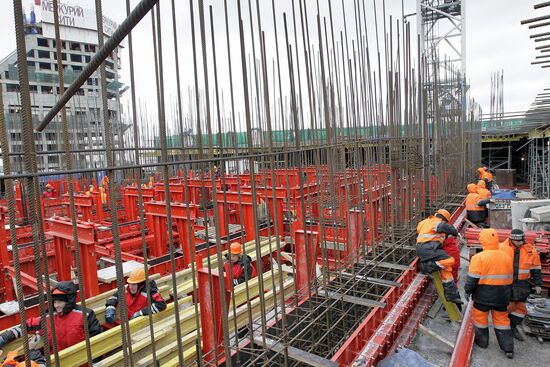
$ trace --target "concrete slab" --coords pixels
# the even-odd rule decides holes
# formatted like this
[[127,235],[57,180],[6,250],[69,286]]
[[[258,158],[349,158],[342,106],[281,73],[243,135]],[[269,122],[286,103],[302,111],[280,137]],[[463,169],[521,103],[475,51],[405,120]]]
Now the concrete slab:
[[[524,201],[511,201],[512,226],[513,229],[522,229],[523,226],[520,220],[526,217],[527,211],[532,208],[550,205],[550,200],[528,200]],[[528,214],[527,217],[531,217]]]

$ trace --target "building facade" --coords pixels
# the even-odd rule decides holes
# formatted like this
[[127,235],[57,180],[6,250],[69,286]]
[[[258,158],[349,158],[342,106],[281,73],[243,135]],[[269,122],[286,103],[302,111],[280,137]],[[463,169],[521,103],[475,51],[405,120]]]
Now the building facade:
[[[34,127],[42,118],[54,105],[60,96],[52,1],[41,0],[27,10],[25,16],[26,50],[29,75]],[[75,168],[100,167],[105,165],[105,154],[101,152],[103,148],[103,116],[99,74],[95,72],[67,104],[68,130]],[[97,33],[95,21],[95,11],[61,1],[60,12],[62,46],[62,60],[65,88],[71,84],[98,50]],[[13,173],[23,171],[23,149],[20,125],[21,120],[17,52],[15,50],[0,61],[0,77],[4,106],[4,114],[8,136]],[[39,171],[59,170],[65,168],[63,157],[63,135],[59,116],[42,132],[34,132]],[[126,88],[119,80],[120,60],[117,55],[122,45],[105,61],[106,70],[109,117],[112,127],[113,146],[119,146],[126,128],[121,122],[122,107],[119,99]],[[108,37],[116,27],[116,23],[104,17],[104,36]]]

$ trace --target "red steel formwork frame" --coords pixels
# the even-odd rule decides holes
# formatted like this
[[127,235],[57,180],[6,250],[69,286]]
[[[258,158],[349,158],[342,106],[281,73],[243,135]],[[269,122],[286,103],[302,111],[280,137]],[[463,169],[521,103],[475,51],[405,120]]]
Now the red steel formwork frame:
[[473,301],[469,301],[465,311],[463,320],[457,338],[450,362],[448,367],[458,367],[469,366],[474,342],[474,338],[473,321],[471,316],[473,305]]
[[[398,304],[401,316],[396,315],[398,321],[406,321],[403,319],[406,314],[411,312],[419,298],[426,282],[426,277],[421,277],[413,284],[418,274],[416,267],[417,260],[415,259],[411,264],[411,269],[406,270],[397,280],[402,286],[392,286],[380,301],[387,305],[384,307],[375,307],[366,318],[332,358],[331,360],[338,363],[341,366],[350,366],[355,360],[369,344],[372,340],[372,346],[377,345],[378,354],[384,352],[384,345],[389,345],[389,338],[393,335],[387,335],[383,336],[376,334],[377,329],[382,326],[389,315],[393,315],[391,310]],[[410,303],[405,302],[404,293],[409,299]],[[377,354],[377,358],[383,355]],[[396,333],[396,329],[392,330]]]

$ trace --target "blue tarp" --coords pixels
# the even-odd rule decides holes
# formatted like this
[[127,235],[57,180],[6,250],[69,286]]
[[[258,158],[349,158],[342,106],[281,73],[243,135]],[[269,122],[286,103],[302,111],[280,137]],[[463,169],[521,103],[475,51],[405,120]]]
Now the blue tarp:
[[387,357],[380,362],[376,367],[435,367],[434,365],[428,362],[417,353],[409,349],[403,348],[399,348],[395,353]]
[[494,190],[492,193],[492,198],[495,199],[513,200],[516,199],[515,191],[498,190]]

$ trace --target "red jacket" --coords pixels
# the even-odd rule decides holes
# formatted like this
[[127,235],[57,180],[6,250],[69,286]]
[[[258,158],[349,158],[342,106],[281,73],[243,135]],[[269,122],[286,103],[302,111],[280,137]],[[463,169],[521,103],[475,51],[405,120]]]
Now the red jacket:
[[446,240],[444,241],[443,246],[443,250],[450,256],[454,258],[455,262],[452,267],[452,274],[456,284],[458,280],[458,271],[460,267],[460,251],[457,245],[455,237],[448,236]]
[[[128,318],[131,318],[137,311],[142,311],[142,315],[147,315],[150,313],[157,313],[164,310],[167,306],[165,301],[159,293],[155,280],[149,280],[149,289],[151,297],[151,311],[148,306],[147,295],[147,291],[145,287],[145,283],[142,284],[134,296],[133,296],[127,288],[125,295],[126,299],[127,313]],[[118,293],[114,293],[106,302],[106,307],[112,306],[117,308],[118,302]]]
[[[224,271],[227,275],[231,269],[231,272],[234,286],[243,283],[247,280],[257,276],[256,270],[252,263],[251,259],[248,255],[240,256],[240,260],[232,264],[229,260],[224,263]],[[247,275],[244,271],[245,267],[247,270]]]
[[[58,350],[62,350],[83,341],[85,337],[82,310],[81,306],[75,305],[72,310],[61,315],[54,313],[54,320],[56,339]],[[86,313],[90,337],[101,333],[101,327],[95,315],[94,311],[88,309]],[[17,326],[8,330],[2,334],[3,339],[7,342],[14,340],[21,337],[22,333],[20,326]],[[41,333],[41,328],[40,323],[41,317],[36,317],[27,320],[27,327],[29,332],[37,331]],[[46,322],[48,337],[50,348],[50,353],[54,352],[50,329],[49,315],[46,315]]]

